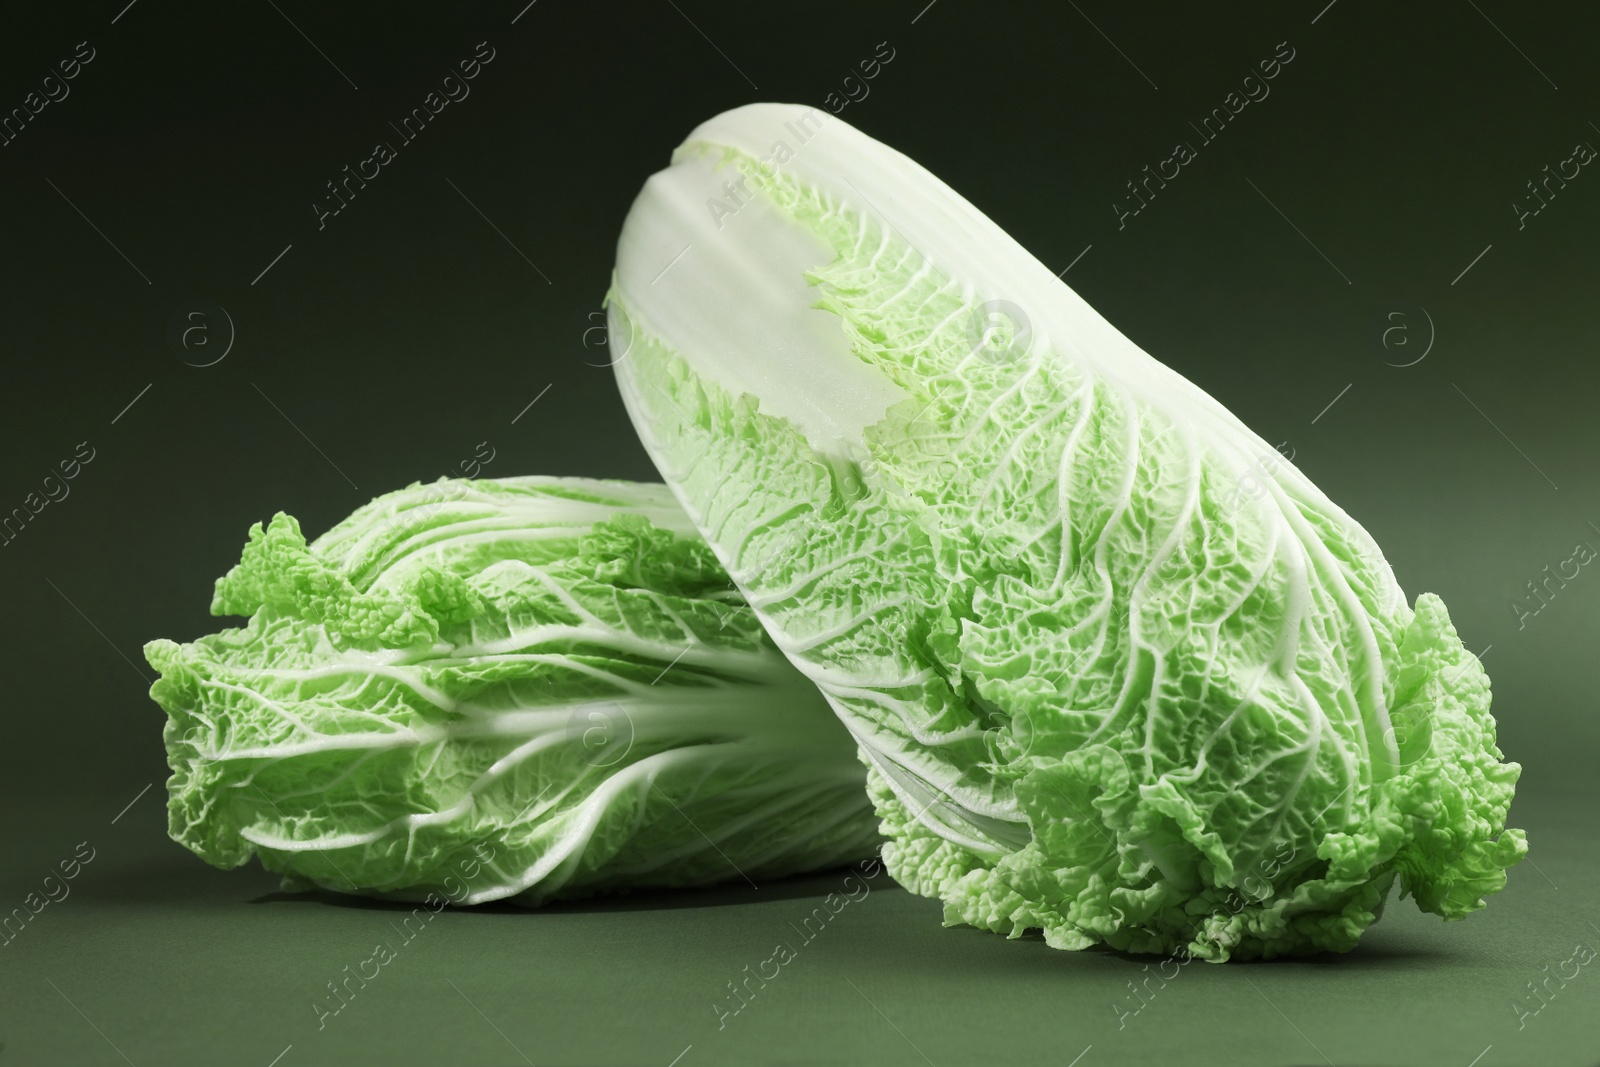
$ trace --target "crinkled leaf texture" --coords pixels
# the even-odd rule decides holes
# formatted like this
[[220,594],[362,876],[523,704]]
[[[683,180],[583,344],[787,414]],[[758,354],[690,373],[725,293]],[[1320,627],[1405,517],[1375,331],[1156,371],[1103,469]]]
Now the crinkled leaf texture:
[[979,211],[909,159],[832,118],[802,107],[752,104],[701,125],[638,197],[623,231],[609,307],[615,370],[633,421],[661,471],[783,651],[822,689],[869,759],[891,872],[909,889],[944,900],[946,920],[1016,935],[1038,928],[1051,945],[1241,958],[1351,949],[1396,881],[1424,909],[1454,920],[1480,907],[1527,848],[1522,832],[1503,828],[1519,770],[1496,749],[1488,680],[1431,594],[1409,606],[1380,550],[1362,527],[1213,398],[1139,349]]
[[291,884],[354,893],[472,903],[507,898],[526,904],[608,890],[763,878],[837,865],[871,854],[880,839],[854,744],[815,689],[784,659],[663,486],[549,477],[419,484],[378,498],[308,546],[295,519],[283,514],[252,530],[240,564],[217,583],[213,614],[250,616],[248,624],[183,645],[158,639],[145,647],[160,675],[151,695],[168,712],[170,835],[212,864],[234,868],[254,854]]

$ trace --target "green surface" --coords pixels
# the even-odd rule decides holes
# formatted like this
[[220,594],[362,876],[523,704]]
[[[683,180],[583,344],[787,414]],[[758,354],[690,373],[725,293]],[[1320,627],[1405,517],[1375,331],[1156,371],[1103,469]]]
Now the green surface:
[[[77,807],[34,822],[3,879],[5,900],[18,902],[85,838],[97,850],[61,902],[49,904],[0,954],[4,1063],[267,1065],[289,1046],[278,1067],[364,1063],[631,1065],[790,1064],[1040,1064],[1088,1067],[1107,1064],[1422,1065],[1495,1067],[1578,1067],[1600,1061],[1600,977],[1591,963],[1519,1031],[1514,1001],[1532,1002],[1526,984],[1559,970],[1577,944],[1600,948],[1592,855],[1583,839],[1596,796],[1518,796],[1513,815],[1529,829],[1538,866],[1519,865],[1493,908],[1451,925],[1397,902],[1350,955],[1255,964],[1188,963],[1135,1014],[1132,991],[1160,962],[1099,949],[1073,953],[939,923],[939,905],[845,870],[750,887],[666,893],[526,911],[509,908],[445,911],[401,938],[407,908],[341,898],[282,894],[259,868],[217,873],[164,839],[159,784],[113,826],[118,804]],[[319,1030],[316,1003],[327,1003],[326,984],[368,959],[382,942],[395,956]],[[779,974],[720,1027],[716,1006],[733,1007],[727,987],[748,967]],[[802,927],[834,892],[836,915]],[[764,964],[782,942],[795,951],[788,963]]]
[[[1593,166],[1521,226],[1528,181],[1600,136],[1600,5],[1236,3],[1225,5],[814,3],[804,9],[696,0],[643,4],[276,4],[352,80],[357,91],[269,4],[135,3],[17,7],[0,39],[7,109],[87,38],[98,55],[0,156],[0,230],[5,238],[2,508],[19,507],[76,454],[94,458],[0,550],[5,659],[1,908],[13,908],[86,838],[98,856],[0,957],[0,1067],[125,1063],[45,980],[50,979],[140,1066],[195,1064],[316,1064],[523,1064],[458,987],[537,1063],[663,1066],[774,1061],[924,1062],[847,977],[940,1067],[967,1062],[1072,1063],[1201,1063],[1564,1067],[1600,1063],[1592,964],[1519,1033],[1511,1003],[1595,932],[1600,590],[1592,564],[1561,585],[1578,541],[1600,548],[1600,381],[1595,264],[1600,188]],[[718,1033],[711,1002],[813,904],[737,890],[727,906],[442,916],[321,1034],[310,1004],[342,967],[361,963],[396,912],[277,900],[267,875],[210,870],[163,835],[161,715],[138,651],[148,639],[207,634],[213,580],[237,561],[242,531],[284,509],[321,532],[381,491],[463,470],[485,440],[497,452],[481,473],[656,478],[623,410],[598,324],[620,223],[641,182],[705,116],[759,98],[823,105],[871,87],[840,116],[917,159],[973,200],[1134,341],[1224,403],[1374,534],[1406,592],[1436,591],[1492,679],[1501,748],[1525,769],[1510,816],[1532,849],[1485,912],[1448,926],[1397,902],[1348,958],[1188,969],[1120,1033],[1112,1005],[1145,963],[938,927],[938,903],[879,890],[796,959],[755,1005]],[[311,203],[484,39],[498,58],[323,229]],[[1191,131],[1284,39],[1298,58],[1213,141]],[[167,326],[198,299],[225,308],[238,335],[226,359],[172,345]],[[1181,138],[1200,151],[1137,215],[1128,183],[1161,166]],[[865,86],[857,67],[883,40],[896,57]],[[113,827],[109,820],[150,782],[156,787]]]

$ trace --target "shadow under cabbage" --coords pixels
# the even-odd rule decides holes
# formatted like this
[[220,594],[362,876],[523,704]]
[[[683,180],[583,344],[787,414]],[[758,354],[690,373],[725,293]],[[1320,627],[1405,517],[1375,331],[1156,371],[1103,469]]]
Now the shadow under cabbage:
[[[609,891],[587,897],[551,902],[532,908],[503,900],[450,909],[458,913],[535,915],[542,914],[579,914],[728,907],[781,900],[820,899],[838,890],[841,879],[857,872],[852,867],[841,867],[831,870],[768,880],[755,887],[742,880],[701,887]],[[253,904],[299,904],[382,911],[409,911],[418,906],[416,902],[343,894],[321,889],[296,892],[274,890],[249,900]],[[899,887],[885,884],[880,891],[892,889],[901,892]]]

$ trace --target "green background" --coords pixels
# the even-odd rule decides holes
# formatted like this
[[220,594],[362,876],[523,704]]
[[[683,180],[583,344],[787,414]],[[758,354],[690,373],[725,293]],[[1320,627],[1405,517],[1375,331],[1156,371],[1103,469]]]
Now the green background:
[[[763,6],[692,0],[607,4],[206,5],[116,0],[9,17],[0,44],[0,113],[10,112],[84,39],[97,55],[0,155],[0,341],[7,356],[0,514],[20,505],[85,440],[95,459],[0,552],[7,669],[0,789],[6,801],[0,908],[16,907],[83,840],[96,857],[0,955],[0,1063],[378,1063],[697,1064],[728,1063],[1135,1063],[1545,1065],[1600,1063],[1600,976],[1588,965],[1519,1029],[1515,1005],[1582,946],[1600,947],[1595,830],[1600,577],[1586,566],[1535,615],[1527,584],[1600,538],[1595,331],[1600,178],[1586,168],[1520,228],[1514,203],[1581,140],[1600,146],[1599,11],[1592,5],[1431,4],[1007,5],[956,0]],[[847,874],[555,908],[442,913],[320,1032],[311,1003],[393,931],[404,911],[328,898],[283,896],[261,871],[213,872],[163,836],[161,715],[145,696],[144,640],[206,633],[211,582],[235,561],[247,527],[282,508],[318,533],[375,494],[453,471],[486,440],[496,456],[481,473],[653,477],[616,396],[597,324],[619,225],[637,188],[699,120],[753,99],[825,103],[885,40],[896,54],[839,117],[909,153],[995,218],[1139,344],[1216,395],[1370,529],[1408,592],[1437,591],[1494,680],[1502,748],[1526,768],[1512,822],[1528,829],[1533,852],[1485,912],[1448,927],[1401,901],[1348,957],[1248,965],[1189,965],[1131,1016],[1149,960],[939,927],[939,908],[878,880],[721,1030],[712,1006]],[[483,40],[496,58],[322,230],[311,204]],[[1190,129],[1285,40],[1296,57],[1211,145]],[[225,359],[169,343],[169,322],[198,302],[226,309],[236,335]],[[1114,203],[1183,139],[1199,156],[1120,229]]]

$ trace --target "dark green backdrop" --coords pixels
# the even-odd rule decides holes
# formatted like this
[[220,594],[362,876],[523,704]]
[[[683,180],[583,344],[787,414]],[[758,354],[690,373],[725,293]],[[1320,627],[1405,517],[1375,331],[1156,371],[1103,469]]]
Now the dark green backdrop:
[[[1082,1063],[1582,1064],[1600,1061],[1600,974],[1543,982],[1600,940],[1594,837],[1600,573],[1572,561],[1580,544],[1600,549],[1596,293],[1600,176],[1574,147],[1600,144],[1594,5],[1420,4],[1008,5],[958,0],[780,5],[683,0],[319,6],[296,0],[98,2],[8,16],[0,41],[0,116],[22,107],[0,147],[0,337],[6,351],[0,515],[57,495],[0,546],[5,635],[5,911],[85,841],[94,854],[61,899],[0,948],[0,1063],[565,1063]],[[163,837],[161,716],[145,695],[144,640],[204,633],[212,581],[235,561],[248,525],[287,509],[315,534],[376,493],[453,471],[488,441],[495,457],[481,473],[652,477],[615,392],[596,325],[620,223],[636,189],[698,121],[751,100],[798,101],[832,110],[929,166],[1023,242],[1138,343],[1209,390],[1294,460],[1378,538],[1408,593],[1438,591],[1493,678],[1503,748],[1526,769],[1513,821],[1529,829],[1533,853],[1486,912],[1448,928],[1401,901],[1350,957],[1283,964],[1186,968],[1130,1015],[1148,961],[940,928],[938,906],[882,884],[721,1031],[711,1002],[842,877],[527,913],[447,914],[321,1032],[309,1005],[395,918],[386,909],[278,896],[260,871],[212,872]],[[409,144],[390,130],[462,59],[493,52],[475,80]],[[1265,58],[1294,56],[1211,143],[1194,130]],[[398,153],[336,216],[313,206],[382,139]],[[1182,140],[1198,152],[1136,215],[1127,188]],[[883,41],[895,56],[871,81],[848,79]]]

